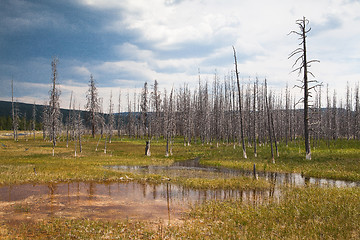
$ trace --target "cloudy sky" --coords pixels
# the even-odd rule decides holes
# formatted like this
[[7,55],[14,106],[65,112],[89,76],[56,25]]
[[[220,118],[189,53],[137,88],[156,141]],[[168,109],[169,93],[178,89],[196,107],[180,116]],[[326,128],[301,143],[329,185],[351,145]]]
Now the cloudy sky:
[[187,83],[191,86],[197,84],[199,68],[203,80],[212,81],[215,71],[221,79],[233,69],[232,44],[237,49],[240,74],[244,82],[251,80],[257,76],[261,79],[267,78],[272,89],[284,89],[287,82],[291,86],[296,84],[297,74],[290,74],[293,60],[287,60],[289,53],[297,47],[298,41],[295,35],[287,35],[292,30],[297,30],[296,20],[305,16],[310,20],[311,31],[308,38],[308,50],[309,58],[321,60],[320,64],[314,64],[312,70],[319,81],[329,85],[331,90],[336,89],[340,97],[345,91],[347,81],[353,87],[360,79],[360,0],[279,0],[275,1],[263,0],[76,0],[0,0],[0,100],[11,100],[11,79],[14,79],[14,96],[19,101],[41,104],[47,100],[50,87],[51,67],[51,59],[55,56],[59,59],[58,74],[61,92],[61,107],[68,107],[70,92],[74,91],[78,103],[83,107],[90,74],[94,76],[101,96],[106,103],[111,91],[116,98],[121,88],[123,96],[141,88],[146,80],[151,85],[155,79],[159,82],[160,89],[176,87]]

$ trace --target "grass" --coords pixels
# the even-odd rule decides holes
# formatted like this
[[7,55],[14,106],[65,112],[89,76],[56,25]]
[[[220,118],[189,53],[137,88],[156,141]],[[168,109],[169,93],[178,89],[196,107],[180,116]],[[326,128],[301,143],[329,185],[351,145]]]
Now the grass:
[[[219,146],[208,144],[195,144],[185,147],[180,138],[175,142],[173,150],[174,154],[170,158],[165,157],[165,144],[164,140],[152,141],[151,147],[152,157],[144,157],[145,140],[123,138],[121,139],[113,138],[112,144],[108,144],[107,154],[103,153],[104,139],[100,142],[98,151],[96,151],[97,140],[86,136],[83,140],[83,153],[77,153],[78,157],[74,158],[74,143],[70,142],[68,149],[65,142],[61,140],[55,150],[55,157],[52,157],[52,146],[50,142],[46,142],[39,138],[34,141],[29,138],[28,142],[21,138],[18,142],[14,142],[10,137],[1,137],[0,142],[0,184],[43,183],[49,182],[80,181],[118,181],[128,177],[143,180],[144,176],[121,172],[110,169],[104,169],[103,165],[169,165],[175,161],[191,159],[200,156],[202,164],[252,170],[254,162],[258,171],[289,172],[298,172],[310,177],[338,179],[356,181],[360,181],[360,142],[353,140],[338,140],[334,146],[328,147],[325,142],[321,142],[317,147],[312,149],[312,160],[304,160],[305,154],[301,146],[296,142],[285,146],[280,143],[279,148],[280,155],[276,160],[276,164],[271,164],[270,150],[269,145],[258,147],[258,158],[253,157],[251,146],[247,148],[248,158],[243,159],[241,147],[237,146],[234,150],[233,145],[219,144]],[[148,176],[149,180],[159,181],[160,176]]]
[[312,160],[305,160],[305,152],[303,148],[302,143],[294,142],[286,146],[282,143],[279,144],[279,157],[275,157],[276,165],[271,162],[270,145],[258,147],[258,157],[255,159],[252,146],[247,148],[248,159],[242,159],[242,149],[237,146],[234,150],[233,146],[220,144],[219,147],[213,145],[207,146],[203,146],[203,156],[200,163],[207,165],[228,167],[231,168],[252,170],[254,162],[259,171],[284,172],[297,172],[309,177],[325,178],[352,181],[360,181],[360,142],[356,140],[337,140],[335,144],[333,142],[329,148],[323,140],[316,148],[312,148]]
[[217,202],[215,201],[209,202],[196,208],[190,213],[191,217],[185,222],[184,226],[177,226],[169,229],[171,236],[178,236],[195,239],[199,238],[220,239],[359,239],[360,235],[360,201],[360,188],[335,189],[305,188],[296,188],[294,189],[289,189],[280,203],[272,203],[265,205],[256,206],[250,205],[245,205],[237,201]]
[[244,204],[239,201],[231,200],[222,202],[216,201],[211,201],[195,207],[181,222],[177,222],[166,225],[160,221],[150,222],[126,221],[105,221],[82,219],[61,219],[57,218],[40,222],[27,222],[3,225],[0,228],[1,239],[23,238],[40,239],[48,238],[55,239],[360,239],[360,188],[332,188],[328,189],[316,188],[293,188],[287,190],[282,200],[264,205],[256,205]]
[[[2,139],[1,141],[6,147],[1,147],[0,164],[0,185],[11,184],[38,183],[61,182],[88,181],[104,182],[113,181],[126,181],[130,180],[143,181],[154,183],[158,183],[169,180],[168,175],[152,174],[138,174],[123,172],[103,167],[109,165],[169,165],[175,161],[191,159],[202,154],[201,148],[185,147],[181,144],[177,144],[172,157],[165,157],[164,141],[153,141],[151,145],[151,157],[144,156],[144,140],[124,139],[120,139],[114,138],[111,144],[108,143],[107,155],[103,152],[104,142],[100,142],[98,151],[95,151],[98,140],[87,137],[83,141],[83,152],[74,157],[74,143],[70,142],[70,146],[67,149],[65,141],[59,142],[55,150],[55,157],[52,156],[52,146],[50,142],[46,142],[40,139],[26,141],[21,138],[17,143],[10,139]],[[231,179],[209,179],[189,177],[171,177],[171,182],[182,184],[187,187],[201,189],[209,188],[213,189],[220,188],[226,188],[231,189],[240,188],[244,189],[265,188],[270,185],[264,180],[255,181],[251,178],[245,177],[239,177]]]
[[[276,158],[276,164],[271,163],[270,150],[269,145],[258,147],[258,158],[253,157],[251,146],[247,148],[248,159],[243,159],[241,147],[236,146],[235,150],[232,145],[217,144],[194,144],[185,147],[181,139],[176,139],[173,150],[174,155],[169,158],[165,157],[165,142],[161,140],[151,142],[151,157],[144,156],[145,140],[138,139],[116,138],[108,146],[107,154],[103,152],[104,140],[100,143],[98,151],[95,151],[97,140],[86,136],[83,140],[83,152],[74,157],[74,142],[67,149],[65,141],[60,141],[55,150],[55,157],[52,156],[52,144],[39,138],[35,141],[22,139],[15,143],[11,138],[2,136],[0,140],[0,185],[31,183],[86,181],[104,182],[109,181],[127,181],[131,179],[138,181],[155,182],[171,181],[190,188],[205,189],[256,189],[269,187],[269,183],[262,179],[256,180],[247,177],[229,178],[221,178],[208,174],[200,177],[188,176],[174,177],[163,174],[137,174],[118,171],[103,167],[109,165],[169,165],[173,162],[201,157],[201,164],[251,170],[255,162],[258,170],[302,173],[307,176],[360,181],[360,143],[355,140],[339,140],[329,148],[325,142],[320,142],[316,148],[312,148],[312,161],[304,160],[305,153],[297,141],[285,146],[279,143],[280,157]],[[182,239],[353,239],[360,239],[360,188],[310,188],[286,188],[280,201],[254,205],[246,204],[236,200],[222,201],[212,201],[196,206],[179,221],[167,225],[161,221],[112,221],[81,219],[50,218],[39,221],[8,222],[0,219],[0,239],[24,238],[28,239]],[[31,210],[27,205],[18,203],[13,206],[16,212],[25,213]]]
[[[140,141],[114,141],[108,145],[107,155],[103,152],[104,142],[100,145],[98,151],[95,151],[97,141],[87,137],[83,142],[83,153],[77,153],[78,157],[74,158],[74,143],[71,142],[68,149],[65,142],[59,142],[55,150],[55,157],[52,157],[52,146],[50,142],[45,142],[39,139],[35,141],[25,141],[21,139],[18,143],[8,139],[2,139],[1,142],[7,146],[0,149],[0,172],[2,173],[0,177],[0,184],[40,183],[66,181],[115,181],[125,177],[125,174],[109,169],[104,169],[103,165],[167,165],[173,162],[175,158],[168,158],[155,154],[150,157],[143,156],[143,146]],[[152,146],[155,152],[161,146],[154,144]]]

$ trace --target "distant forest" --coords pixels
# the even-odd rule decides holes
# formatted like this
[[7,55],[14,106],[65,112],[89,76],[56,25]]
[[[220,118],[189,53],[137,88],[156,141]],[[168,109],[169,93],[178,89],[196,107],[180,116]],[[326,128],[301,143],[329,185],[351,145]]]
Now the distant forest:
[[[23,131],[24,130],[30,130],[31,128],[33,109],[33,104],[22,103],[20,102],[14,102],[15,106],[18,110],[19,114],[19,130]],[[0,101],[0,130],[12,130],[12,120],[11,116],[12,110],[12,103],[7,101]],[[35,116],[36,122],[36,130],[42,130],[42,113],[44,110],[44,105],[35,105],[36,112]],[[63,116],[67,116],[69,114],[69,110],[65,109],[60,109]]]

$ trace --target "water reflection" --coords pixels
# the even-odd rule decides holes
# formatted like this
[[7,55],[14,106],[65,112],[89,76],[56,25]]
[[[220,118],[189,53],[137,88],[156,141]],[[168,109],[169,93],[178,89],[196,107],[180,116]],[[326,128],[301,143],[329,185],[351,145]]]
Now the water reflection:
[[178,218],[183,211],[190,205],[198,204],[208,200],[221,200],[236,199],[249,204],[261,204],[279,197],[267,190],[260,191],[258,190],[195,190],[171,183],[153,184],[131,182],[123,183],[119,182],[113,183],[76,182],[74,183],[63,183],[44,185],[32,185],[28,184],[22,185],[6,186],[0,187],[0,202],[20,202],[25,201],[30,204],[33,204],[32,212],[40,210],[51,216],[57,215],[62,216],[68,216],[77,212],[83,217],[110,218],[121,218],[152,219],[161,218],[170,222],[173,218]]
[[[199,158],[196,159],[176,162],[170,166],[107,166],[107,168],[115,169],[120,171],[127,172],[149,174],[159,174],[171,177],[186,177],[225,178],[243,176],[252,177],[254,173],[250,170],[245,170],[233,169],[222,167],[211,167],[199,164]],[[314,184],[320,187],[349,187],[360,186],[360,182],[356,182],[337,180],[315,178],[302,176],[300,173],[281,173],[273,172],[257,171],[257,176],[265,179],[277,187],[284,185],[293,186],[306,186],[310,184]]]
[[[266,179],[271,183],[271,188],[263,190],[246,190],[234,189],[198,190],[189,188],[169,182],[158,184],[153,184],[133,182],[109,182],[105,183],[87,182],[55,183],[40,185],[25,184],[0,187],[0,213],[5,220],[15,217],[12,205],[25,203],[32,206],[29,215],[44,214],[49,216],[80,217],[90,218],[113,219],[131,218],[136,219],[162,219],[170,222],[175,218],[179,218],[182,212],[192,205],[198,204],[208,200],[225,200],[234,199],[247,204],[257,205],[279,200],[281,196],[281,189],[282,185],[299,186],[307,186],[313,184],[321,187],[330,186],[342,187],[347,186],[360,186],[360,182],[351,182],[304,177],[300,174],[265,172],[258,172],[259,177]],[[217,178],[226,178],[240,176],[253,176],[252,171],[243,171],[224,168],[205,167],[199,164],[199,159],[186,162],[179,162],[167,167],[153,166],[142,167],[138,166],[133,167],[125,166],[109,166],[112,168],[127,172],[158,173],[170,176],[183,176]]]

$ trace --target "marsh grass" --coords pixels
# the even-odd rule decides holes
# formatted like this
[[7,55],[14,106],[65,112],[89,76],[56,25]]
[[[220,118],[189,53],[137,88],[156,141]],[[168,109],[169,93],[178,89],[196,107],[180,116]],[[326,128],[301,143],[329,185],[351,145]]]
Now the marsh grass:
[[140,141],[116,141],[116,139],[110,144],[108,144],[108,150],[106,155],[100,148],[95,152],[97,141],[86,137],[83,144],[83,152],[76,155],[79,157],[74,157],[74,148],[72,142],[68,149],[65,142],[59,142],[55,150],[55,157],[52,157],[52,150],[51,143],[36,139],[36,141],[28,141],[20,140],[16,143],[10,139],[1,139],[1,142],[7,146],[0,149],[0,184],[16,184],[32,182],[40,183],[62,181],[106,181],[117,180],[126,176],[122,173],[109,169],[104,169],[103,165],[167,165],[173,162],[173,158],[165,158],[165,155],[156,154],[161,146],[153,143],[152,149],[155,154],[150,157],[143,156],[143,146]]
[[32,222],[2,226],[3,239],[9,236],[23,238],[32,238],[41,239],[45,238],[58,239],[360,239],[360,233],[360,188],[294,188],[288,189],[280,202],[273,202],[263,205],[244,204],[240,201],[235,200],[223,201],[210,201],[195,207],[181,221],[165,224],[160,221],[151,222],[123,221],[105,221],[82,219],[76,219],[72,220],[55,218],[51,220],[36,223]]
[[258,154],[257,158],[254,157],[252,147],[247,147],[248,159],[241,158],[242,152],[240,147],[233,148],[233,146],[223,144],[218,147],[213,145],[207,146],[203,146],[203,157],[200,159],[202,164],[214,166],[220,166],[238,169],[243,169],[252,170],[254,162],[259,171],[282,172],[293,172],[302,173],[304,176],[313,177],[334,179],[354,181],[360,181],[360,142],[356,140],[338,140],[329,147],[325,141],[318,143],[316,148],[312,148],[312,160],[305,160],[305,152],[302,145],[297,142],[291,143],[287,146],[279,142],[279,150],[280,156],[275,158],[276,162],[274,165],[271,161],[270,150],[270,145],[261,146],[257,148]]
[[[16,143],[9,137],[1,137],[0,142],[6,146],[0,145],[0,184],[41,183],[67,181],[115,181],[127,178],[143,179],[144,176],[128,173],[124,173],[102,167],[108,165],[169,165],[176,161],[191,159],[197,157],[201,157],[201,164],[251,170],[255,162],[258,171],[289,172],[295,172],[302,173],[306,176],[325,178],[360,181],[360,151],[359,142],[355,140],[338,140],[329,147],[326,142],[319,142],[316,147],[312,149],[312,161],[305,160],[302,144],[299,147],[299,141],[287,145],[279,144],[280,157],[276,158],[276,164],[271,163],[270,149],[268,145],[258,147],[258,155],[256,159],[251,152],[253,151],[252,147],[247,146],[248,158],[242,159],[242,149],[236,145],[235,150],[231,144],[204,144],[194,144],[184,147],[182,138],[175,139],[173,150],[174,154],[170,157],[165,157],[165,142],[163,139],[151,141],[151,157],[145,156],[145,139],[113,138],[112,143],[108,145],[107,154],[104,154],[104,138],[100,143],[97,151],[95,151],[98,139],[85,136],[83,140],[83,152],[74,157],[74,143],[70,142],[68,149],[65,142],[61,140],[55,150],[55,157],[52,157],[52,146],[50,142],[43,141],[39,136],[34,142],[31,138],[27,141],[21,139]],[[158,179],[162,177],[149,176],[148,179]]]
[[[320,142],[316,148],[312,148],[312,161],[306,161],[302,146],[294,143],[287,145],[279,144],[280,157],[276,159],[276,164],[271,163],[269,146],[258,147],[258,158],[253,157],[251,147],[247,147],[248,159],[242,159],[242,148],[226,144],[212,145],[193,144],[185,148],[181,139],[176,139],[173,150],[174,155],[168,158],[165,157],[165,141],[151,141],[151,157],[145,156],[145,140],[123,138],[119,139],[115,138],[108,146],[107,155],[103,151],[104,141],[102,140],[97,151],[95,151],[97,140],[86,136],[83,140],[83,152],[74,157],[74,143],[70,142],[69,149],[64,141],[59,142],[53,158],[51,144],[39,138],[34,141],[21,139],[16,143],[9,136],[0,138],[0,184],[43,183],[51,182],[92,181],[102,182],[109,181],[127,181],[131,179],[138,181],[155,182],[172,181],[191,188],[205,189],[230,188],[241,189],[248,188],[252,189],[268,187],[268,183],[262,179],[256,180],[245,177],[236,178],[202,177],[172,177],[165,174],[137,174],[118,171],[103,167],[111,165],[169,165],[173,162],[201,157],[201,164],[251,170],[255,162],[258,170],[286,172],[298,172],[309,176],[360,181],[360,144],[354,140],[339,140],[329,147],[326,142]],[[0,239],[7,239],[145,239],[309,239],[360,239],[360,188],[284,188],[284,194],[280,201],[276,201],[253,205],[234,200],[224,201],[212,201],[196,206],[179,221],[168,224],[158,221],[111,221],[80,219],[51,218],[39,221],[6,222],[0,219]],[[25,205],[14,205],[15,212],[26,213],[31,210]]]

